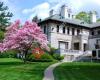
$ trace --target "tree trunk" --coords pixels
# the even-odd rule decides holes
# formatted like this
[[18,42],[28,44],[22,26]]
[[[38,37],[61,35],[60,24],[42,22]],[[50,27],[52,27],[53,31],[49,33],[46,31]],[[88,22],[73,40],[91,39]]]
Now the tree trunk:
[[28,50],[24,50],[26,51],[23,51],[24,59],[23,57],[24,62],[25,64],[27,60],[26,59],[26,55],[27,57]]

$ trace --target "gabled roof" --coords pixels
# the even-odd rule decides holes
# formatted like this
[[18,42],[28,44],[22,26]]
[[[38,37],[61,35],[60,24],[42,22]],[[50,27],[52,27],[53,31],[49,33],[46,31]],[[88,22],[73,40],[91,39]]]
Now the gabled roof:
[[50,20],[59,21],[64,23],[68,23],[81,26],[85,27],[90,28],[100,27],[100,23],[95,23],[89,24],[84,22],[84,21],[76,19],[61,19],[59,15],[57,14],[55,15],[54,15],[43,20],[38,23],[40,23]]

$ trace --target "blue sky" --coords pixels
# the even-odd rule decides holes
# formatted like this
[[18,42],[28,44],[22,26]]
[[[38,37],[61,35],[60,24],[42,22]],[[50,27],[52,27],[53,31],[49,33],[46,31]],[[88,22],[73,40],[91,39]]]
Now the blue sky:
[[90,11],[94,10],[98,12],[98,16],[100,13],[100,2],[99,0],[0,0],[1,1],[3,1],[5,4],[6,5],[9,7],[9,11],[13,13],[15,15],[12,17],[12,21],[16,21],[14,20],[19,19],[23,22],[27,20],[31,20],[33,16],[34,17],[36,15],[37,15],[41,18],[43,19],[49,16],[49,11],[52,9],[56,10],[56,11],[60,9],[58,8],[60,8],[62,4],[66,4],[72,9],[72,13],[75,14],[81,11]]

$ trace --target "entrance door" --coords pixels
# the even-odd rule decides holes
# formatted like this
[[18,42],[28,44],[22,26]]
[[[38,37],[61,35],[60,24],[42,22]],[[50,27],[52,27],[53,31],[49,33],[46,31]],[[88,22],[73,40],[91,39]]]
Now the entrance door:
[[68,49],[68,42],[64,42],[60,41],[59,44],[59,48],[64,50],[67,49]]

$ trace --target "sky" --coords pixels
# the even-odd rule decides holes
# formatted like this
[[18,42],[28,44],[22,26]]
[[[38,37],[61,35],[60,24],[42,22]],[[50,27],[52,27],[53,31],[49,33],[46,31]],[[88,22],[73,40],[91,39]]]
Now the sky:
[[23,22],[27,21],[25,20],[30,20],[35,16],[37,15],[39,18],[44,19],[49,16],[49,11],[52,9],[56,10],[54,11],[59,11],[59,7],[60,9],[61,5],[65,4],[68,5],[69,9],[70,7],[72,11],[72,14],[77,14],[79,12],[84,11],[88,12],[89,11],[97,11],[98,13],[98,18],[100,14],[100,0],[0,0],[0,1],[4,2],[5,5],[9,7],[9,11],[13,13],[14,16],[11,18],[11,21],[14,21],[19,19]]

